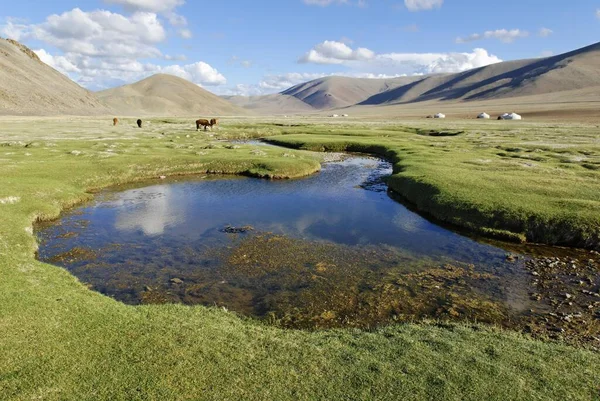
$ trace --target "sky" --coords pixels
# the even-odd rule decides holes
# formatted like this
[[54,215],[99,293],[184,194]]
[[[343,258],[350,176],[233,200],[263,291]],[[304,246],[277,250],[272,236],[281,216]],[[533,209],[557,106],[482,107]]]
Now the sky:
[[278,92],[296,84],[328,75],[379,78],[407,75],[462,71],[502,61],[556,55],[594,43],[600,39],[600,0],[505,0],[501,1],[471,0],[242,0],[90,0],[16,1],[0,0],[0,37],[18,40],[34,50],[42,60],[90,90],[100,90],[131,83],[157,73],[169,73],[189,80],[218,95],[260,95]]

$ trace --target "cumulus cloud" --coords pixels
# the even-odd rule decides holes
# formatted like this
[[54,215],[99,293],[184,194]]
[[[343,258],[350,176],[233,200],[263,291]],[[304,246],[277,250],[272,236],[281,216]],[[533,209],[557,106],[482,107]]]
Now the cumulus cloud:
[[412,12],[421,11],[431,10],[437,8],[441,8],[445,0],[404,0],[404,3],[407,9]]
[[547,37],[553,34],[553,30],[544,27],[540,29],[538,33],[538,36],[543,37]]
[[497,39],[505,43],[512,43],[517,39],[527,37],[529,36],[529,32],[516,29],[509,30],[505,29],[499,29],[492,31],[487,31],[483,33],[477,33],[464,37],[460,37],[456,39],[456,43],[466,43],[480,40],[489,39]]
[[175,75],[201,85],[214,86],[227,84],[226,78],[215,68],[204,62],[197,62],[192,64],[181,66],[177,65],[173,65],[165,67],[157,66],[155,71],[158,72]]
[[73,72],[79,73],[81,70],[64,56],[54,56],[49,53],[44,49],[34,50],[34,51],[42,61],[50,66],[66,75]]
[[408,74],[406,75],[454,72],[462,71],[500,62],[499,58],[488,53],[485,49],[477,48],[470,53],[386,53],[378,54],[368,49],[360,48],[355,50],[340,42],[326,41],[316,46],[302,57],[299,62],[304,63],[327,64],[334,64],[343,65],[353,69],[357,72],[389,75]]
[[35,39],[51,45],[66,53],[74,53],[94,57],[112,57],[116,55],[123,57],[160,57],[161,52],[154,46],[165,40],[166,36],[165,30],[156,14],[145,12],[136,12],[129,17],[103,10],[88,12],[76,8],[72,10],[59,15],[50,15],[43,24],[26,26],[20,33],[20,39]]
[[[42,23],[29,25],[13,20],[8,20],[0,29],[2,35],[21,41],[36,40],[55,49],[51,51],[45,46],[36,51],[41,60],[89,89],[101,89],[134,81],[161,72],[177,75],[200,85],[224,85],[227,81],[222,74],[207,63],[200,61],[185,65],[161,65],[153,60],[184,60],[185,56],[175,56],[163,55],[157,46],[166,40],[166,31],[156,13],[148,11],[135,11],[128,16],[103,10],[86,12],[76,8],[63,13],[51,15]],[[192,35],[183,32],[183,37]]]
[[367,48],[358,48],[354,50],[344,43],[335,41],[325,41],[317,45],[302,57],[298,61],[304,63],[331,64],[341,64],[347,61],[356,60],[367,60],[372,59],[376,54]]
[[[64,56],[55,56],[43,49],[35,50],[41,60],[74,80],[80,84],[94,90],[103,89],[136,81],[158,73],[164,73],[178,76],[202,86],[216,86],[226,84],[227,80],[217,69],[202,61],[184,65],[174,64],[164,66],[152,63],[143,63],[137,60],[128,58],[97,58],[68,53]],[[166,60],[184,60],[185,56],[166,56]]]

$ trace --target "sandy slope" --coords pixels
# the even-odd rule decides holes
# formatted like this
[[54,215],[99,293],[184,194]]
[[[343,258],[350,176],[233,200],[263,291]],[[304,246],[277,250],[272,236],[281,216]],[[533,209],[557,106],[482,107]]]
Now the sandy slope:
[[118,110],[120,115],[188,116],[196,115],[205,117],[227,115],[245,115],[249,113],[242,108],[234,105],[187,80],[172,75],[156,74],[139,82],[95,93],[102,102],[113,109]]
[[53,115],[66,114],[77,115],[110,114],[110,110],[99,102],[93,94],[41,61],[33,51],[17,42],[0,38],[0,115]]

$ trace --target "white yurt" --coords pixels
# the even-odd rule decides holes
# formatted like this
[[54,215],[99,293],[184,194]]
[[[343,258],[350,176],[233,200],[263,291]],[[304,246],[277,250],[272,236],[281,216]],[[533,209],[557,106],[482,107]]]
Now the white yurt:
[[484,112],[480,114],[476,117],[479,119],[490,119],[490,115]]
[[441,119],[447,118],[445,117],[447,116],[441,113],[438,113],[434,115],[434,118]]
[[513,112],[514,113],[504,113],[500,118],[504,120],[522,120],[522,116],[518,114]]

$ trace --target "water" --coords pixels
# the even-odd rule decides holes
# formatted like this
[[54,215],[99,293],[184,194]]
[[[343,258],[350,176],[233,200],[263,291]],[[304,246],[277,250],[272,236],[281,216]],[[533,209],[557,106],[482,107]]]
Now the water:
[[[391,164],[369,157],[349,157],[342,161],[326,164],[320,173],[304,179],[275,181],[233,177],[212,177],[148,183],[140,187],[122,187],[99,193],[93,202],[64,213],[58,221],[39,225],[36,232],[40,241],[39,258],[43,261],[63,266],[98,291],[129,304],[175,302],[221,306],[290,327],[370,326],[392,321],[426,317],[466,319],[508,324],[530,309],[526,274],[520,262],[507,262],[505,250],[455,233],[428,221],[389,197],[382,179],[391,173]],[[234,234],[223,232],[230,227],[248,229]]]

